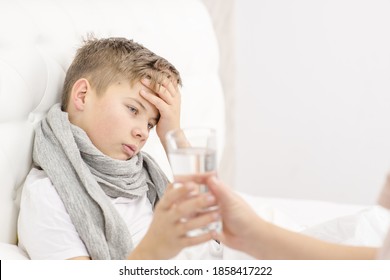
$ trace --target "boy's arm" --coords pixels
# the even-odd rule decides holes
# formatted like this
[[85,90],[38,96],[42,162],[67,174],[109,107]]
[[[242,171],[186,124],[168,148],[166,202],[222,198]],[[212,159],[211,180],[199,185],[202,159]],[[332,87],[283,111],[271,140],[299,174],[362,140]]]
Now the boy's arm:
[[78,256],[80,257],[75,257],[67,259],[68,260],[91,260],[91,258],[87,256]]
[[166,152],[167,152],[167,148],[165,138],[166,133],[171,130],[180,128],[181,95],[177,84],[176,84],[169,79],[165,79],[161,85],[157,84],[155,88],[151,88],[151,81],[145,78],[141,80],[141,83],[153,91],[156,94],[149,93],[145,91],[141,90],[140,94],[148,101],[155,106],[158,110],[160,114],[160,118],[158,123],[156,129],[157,134]]

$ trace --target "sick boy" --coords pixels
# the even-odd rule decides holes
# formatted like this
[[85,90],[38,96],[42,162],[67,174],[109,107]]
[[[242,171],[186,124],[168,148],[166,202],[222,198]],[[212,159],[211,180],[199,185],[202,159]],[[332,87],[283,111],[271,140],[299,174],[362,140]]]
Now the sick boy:
[[22,195],[18,224],[19,246],[33,259],[166,259],[174,257],[185,247],[202,243],[211,239],[212,234],[208,233],[195,237],[187,237],[186,232],[202,227],[218,219],[217,211],[204,213],[201,209],[215,205],[215,198],[209,194],[193,196],[194,185],[174,189],[153,159],[141,150],[148,139],[150,130],[156,127],[157,135],[166,151],[164,136],[168,130],[180,128],[180,91],[181,79],[179,73],[171,63],[134,41],[123,38],[113,38],[97,39],[91,38],[79,49],[66,74],[61,104],[55,104],[36,129],[33,151],[33,167],[26,179]]

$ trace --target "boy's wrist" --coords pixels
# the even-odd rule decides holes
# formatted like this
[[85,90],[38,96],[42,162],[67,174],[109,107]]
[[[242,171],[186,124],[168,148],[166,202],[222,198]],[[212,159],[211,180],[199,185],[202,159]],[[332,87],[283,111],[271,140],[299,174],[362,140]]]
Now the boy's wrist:
[[165,150],[166,151],[167,151],[166,142],[166,134],[170,131],[176,130],[181,128],[179,124],[178,126],[173,126],[168,129],[167,129],[162,133],[161,134],[157,133],[158,137],[159,137],[160,141],[163,146]]
[[140,241],[142,242],[132,251],[128,257],[129,260],[150,260],[157,259],[156,256],[153,256],[153,250],[149,249],[147,243],[149,242],[144,242]]

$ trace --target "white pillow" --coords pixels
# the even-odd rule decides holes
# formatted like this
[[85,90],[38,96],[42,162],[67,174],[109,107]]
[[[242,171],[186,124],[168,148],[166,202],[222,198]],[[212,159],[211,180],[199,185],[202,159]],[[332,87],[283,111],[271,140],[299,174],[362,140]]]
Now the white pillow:
[[0,243],[0,260],[27,260],[29,259],[20,248],[16,245],[4,243]]

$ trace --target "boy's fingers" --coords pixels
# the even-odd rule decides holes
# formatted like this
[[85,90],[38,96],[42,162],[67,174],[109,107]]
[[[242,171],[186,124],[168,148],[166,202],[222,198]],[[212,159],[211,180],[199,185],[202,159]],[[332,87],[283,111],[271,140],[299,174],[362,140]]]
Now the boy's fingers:
[[194,185],[188,185],[181,187],[178,188],[173,186],[173,184],[169,184],[164,194],[162,199],[158,202],[159,207],[163,209],[163,210],[167,210],[171,208],[173,204],[174,204],[188,196],[191,192],[193,192],[195,188]]
[[219,212],[215,211],[211,211],[202,214],[194,218],[188,220],[179,224],[178,233],[180,233],[181,237],[180,241],[183,246],[190,246],[205,242],[213,238],[217,234],[212,231],[202,232],[198,235],[194,236],[189,235],[189,232],[195,230],[207,227],[207,226],[216,221],[220,220],[220,216]]
[[173,97],[169,91],[165,86],[161,85],[160,86],[157,92],[158,96],[166,102],[167,104],[172,105],[173,103]]
[[187,220],[180,225],[180,233],[184,235],[188,233],[189,231],[198,229],[206,227],[210,224],[219,220],[220,218],[219,212],[215,210],[216,211],[211,211],[197,216],[193,218]]
[[182,176],[176,176],[175,178],[175,182],[183,183],[190,182],[192,182],[191,181],[199,184],[204,183],[206,183],[209,178],[213,176],[216,176],[216,172],[214,171],[212,171],[210,172],[201,173]]
[[144,90],[141,90],[140,92],[141,96],[151,103],[156,106],[156,107],[160,112],[164,110],[164,105],[167,106],[167,103],[161,98],[160,97],[148,92]]
[[216,205],[216,200],[214,196],[210,193],[206,193],[208,194],[203,194],[191,197],[184,200],[177,204],[174,210],[175,212],[174,214],[176,219],[186,218],[193,217],[199,214],[200,213],[204,212],[204,209]]
[[154,88],[151,87],[151,82],[150,80],[146,78],[141,80],[141,83],[153,91],[157,94],[167,103],[171,105],[174,97],[179,95],[180,92],[178,90],[173,84],[171,80],[167,79],[163,79],[165,80],[160,84],[156,84]]
[[193,237],[184,236],[181,241],[182,245],[187,247],[188,246],[192,246],[203,243],[207,241],[212,239],[212,234],[210,233],[206,233],[201,235]]
[[174,97],[180,94],[180,93],[177,87],[175,87],[171,80],[167,79],[166,78],[163,82],[163,86],[167,89],[172,97]]

